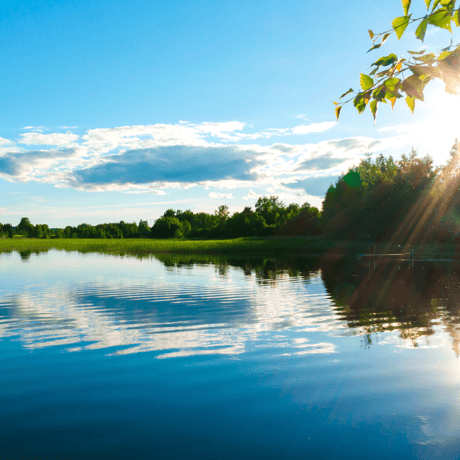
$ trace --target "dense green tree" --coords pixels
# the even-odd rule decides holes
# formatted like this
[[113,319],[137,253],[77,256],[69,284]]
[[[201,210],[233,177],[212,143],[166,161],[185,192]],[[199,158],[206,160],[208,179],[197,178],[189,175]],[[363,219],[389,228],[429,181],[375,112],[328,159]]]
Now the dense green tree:
[[285,207],[284,202],[280,201],[278,197],[274,196],[270,196],[270,198],[264,197],[260,197],[257,201],[255,205],[255,209],[257,213],[263,217],[267,225],[275,225],[279,219],[282,211]]
[[181,223],[177,217],[162,217],[156,220],[151,230],[151,236],[154,238],[159,238],[161,239],[166,238],[170,238],[182,236],[182,230],[183,228]]
[[3,230],[4,234],[6,234],[9,238],[13,238],[14,233],[15,235],[15,231],[13,228],[12,224],[8,223],[3,225]]
[[16,233],[23,235],[23,236],[32,238],[34,235],[34,227],[31,223],[28,217],[23,217],[20,222],[16,228]]
[[54,233],[56,238],[65,238],[65,229],[59,228],[57,229],[55,229]]
[[215,212],[215,214],[219,219],[221,222],[226,220],[230,217],[229,216],[228,206],[224,205],[222,205],[218,207],[218,208]]
[[150,229],[146,220],[140,220],[138,227],[138,232],[139,234],[150,233]]
[[114,238],[118,239],[123,238],[123,233],[121,229],[118,225],[119,224],[112,223],[108,223],[110,224],[100,224],[96,226],[97,229],[101,228],[104,230],[105,236],[105,237],[110,239]]
[[291,236],[300,235],[317,235],[321,234],[321,213],[317,208],[303,205],[298,211],[297,213],[290,213],[290,217],[286,219],[285,223],[276,229],[275,233],[279,235],[287,235]]
[[124,221],[120,221],[119,225],[118,223],[117,225],[120,230],[121,230],[124,238],[131,238],[137,236],[138,232],[138,227],[136,223],[135,222],[131,223],[125,223]]
[[231,238],[242,237],[257,236],[263,233],[267,226],[264,218],[259,214],[251,211],[250,208],[245,208],[241,213],[235,213],[228,219],[226,229],[225,236]]
[[183,211],[178,210],[177,212],[176,210],[176,217],[182,222],[184,222],[186,220],[190,223],[191,227],[193,225],[194,217],[194,213],[190,210]]
[[[173,209],[169,209],[164,212],[163,217],[176,217],[176,211],[173,210]],[[179,213],[181,212],[179,211],[178,211]]]
[[381,155],[374,160],[369,156],[362,160],[359,165],[351,168],[339,178],[337,182],[328,189],[323,205],[323,227],[325,235],[330,237],[350,239],[366,239],[394,241],[399,244],[411,241],[417,241],[433,232],[433,222],[435,218],[435,211],[432,201],[431,191],[436,174],[431,157],[418,158],[416,152],[412,151],[409,156],[403,155],[400,161],[396,162],[390,157],[386,158]]
[[34,228],[33,236],[36,238],[43,239],[50,238],[55,235],[54,234],[52,230],[45,224],[37,224]]

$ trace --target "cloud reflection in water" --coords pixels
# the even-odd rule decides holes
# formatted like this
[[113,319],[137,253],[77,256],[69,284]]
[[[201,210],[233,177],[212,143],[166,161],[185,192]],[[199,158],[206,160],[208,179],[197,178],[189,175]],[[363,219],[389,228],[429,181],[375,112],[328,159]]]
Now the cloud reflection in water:
[[[18,294],[5,294],[0,297],[0,337],[18,337],[24,347],[30,350],[52,346],[69,346],[68,351],[114,348],[109,354],[126,354],[150,351],[158,353],[156,358],[177,357],[211,354],[238,355],[260,345],[259,339],[263,336],[264,343],[281,350],[283,354],[332,353],[336,350],[332,343],[311,343],[297,337],[299,331],[321,331],[340,330],[346,325],[335,317],[331,302],[324,289],[317,289],[322,285],[320,273],[313,274],[308,285],[300,279],[279,276],[275,282],[257,283],[255,277],[244,277],[241,271],[232,270],[223,277],[208,276],[213,272],[213,267],[207,266],[196,280],[189,278],[182,283],[165,279],[147,284],[142,279],[128,282],[110,281],[76,284],[62,282],[43,288],[29,288]],[[280,332],[270,335],[271,330]]]

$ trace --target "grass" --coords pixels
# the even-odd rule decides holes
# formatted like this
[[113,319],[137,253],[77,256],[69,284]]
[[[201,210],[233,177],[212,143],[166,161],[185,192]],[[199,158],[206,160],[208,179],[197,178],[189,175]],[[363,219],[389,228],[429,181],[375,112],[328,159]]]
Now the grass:
[[[0,239],[0,252],[20,251],[46,251],[52,249],[83,252],[95,252],[120,255],[177,254],[202,254],[254,256],[265,256],[276,255],[280,256],[303,255],[313,257],[342,258],[352,257],[369,252],[369,245],[365,243],[332,241],[319,237],[300,236],[295,237],[242,238],[225,240],[188,240],[168,239],[164,240],[146,239],[22,239]],[[460,259],[460,248],[453,244],[444,245],[412,246],[417,258]],[[394,253],[403,250],[394,245],[375,244],[375,253]]]
[[338,244],[318,237],[305,237],[298,237],[241,238],[226,240],[183,240],[169,239],[165,240],[145,239],[22,239],[0,239],[0,252],[16,250],[21,251],[29,250],[34,251],[42,251],[52,249],[86,252],[99,252],[115,254],[148,254],[169,253],[192,254],[225,254],[260,255],[273,254],[286,255],[301,254],[313,256],[321,256],[325,254],[343,254],[352,249],[357,250],[352,243],[342,243]]

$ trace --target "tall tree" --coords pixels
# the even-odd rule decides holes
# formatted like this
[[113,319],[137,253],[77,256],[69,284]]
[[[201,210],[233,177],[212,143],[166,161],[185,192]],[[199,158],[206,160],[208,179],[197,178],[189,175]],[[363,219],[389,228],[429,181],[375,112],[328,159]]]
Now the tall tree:
[[138,232],[141,233],[150,233],[150,229],[146,220],[140,220],[138,227]]
[[26,237],[33,237],[34,235],[34,227],[31,223],[28,217],[23,217],[18,225],[16,229],[16,232],[25,236]]
[[277,219],[279,219],[280,213],[285,207],[284,203],[276,196],[270,196],[269,198],[265,197],[259,197],[255,205],[255,209],[257,213],[263,217],[268,225],[273,225],[277,223]]

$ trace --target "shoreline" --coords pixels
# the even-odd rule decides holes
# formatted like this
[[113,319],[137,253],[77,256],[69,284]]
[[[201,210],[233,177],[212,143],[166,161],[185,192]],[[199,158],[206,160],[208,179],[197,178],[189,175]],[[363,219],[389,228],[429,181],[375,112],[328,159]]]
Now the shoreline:
[[[384,243],[369,244],[359,242],[326,240],[322,237],[302,236],[295,237],[274,237],[244,238],[220,240],[170,239],[42,239],[0,239],[0,253],[15,251],[44,251],[53,249],[66,251],[93,252],[122,255],[175,254],[208,254],[228,256],[252,256],[257,257],[270,256],[301,257],[312,258],[344,259],[361,257],[384,258],[387,254],[394,256],[397,251],[403,258],[407,253],[407,248],[401,246]],[[441,259],[450,260],[460,260],[460,250],[456,244],[414,245],[409,247],[417,260]]]

